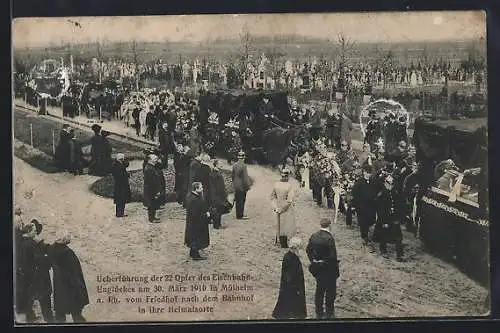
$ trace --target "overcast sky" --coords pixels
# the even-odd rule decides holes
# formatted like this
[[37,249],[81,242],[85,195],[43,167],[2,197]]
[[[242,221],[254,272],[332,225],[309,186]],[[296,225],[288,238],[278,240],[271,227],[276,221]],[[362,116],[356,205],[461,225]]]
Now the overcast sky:
[[[84,17],[62,18],[26,18],[16,19],[13,23],[13,47],[43,46],[53,44],[73,43],[93,41],[100,39],[111,41],[162,41],[166,40],[199,42],[207,39],[221,37],[237,37],[245,26],[252,35],[264,35],[296,34],[306,36],[326,38],[335,38],[341,31],[355,41],[387,41],[391,42],[410,41],[427,41],[477,39],[486,36],[486,18],[483,12],[426,12],[315,14],[272,14],[214,15],[153,16],[131,17]],[[68,20],[81,24],[80,28]]]

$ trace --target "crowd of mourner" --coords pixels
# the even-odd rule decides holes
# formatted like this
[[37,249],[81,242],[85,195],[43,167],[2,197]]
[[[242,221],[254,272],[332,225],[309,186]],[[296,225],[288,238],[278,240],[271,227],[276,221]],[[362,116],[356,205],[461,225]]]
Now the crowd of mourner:
[[[303,272],[296,252],[300,246],[294,217],[295,193],[300,190],[311,191],[315,204],[331,210],[331,218],[321,220],[321,230],[311,236],[306,251],[311,262],[309,269],[317,281],[315,302],[317,318],[333,318],[339,267],[334,240],[329,224],[337,222],[337,214],[343,214],[347,228],[352,228],[356,220],[361,240],[365,245],[376,242],[382,255],[387,256],[387,244],[395,244],[397,261],[404,260],[402,226],[415,233],[415,197],[418,191],[418,169],[414,150],[407,133],[407,118],[389,112],[382,117],[370,112],[362,152],[352,149],[353,122],[345,113],[334,106],[328,112],[326,122],[322,122],[319,112],[313,107],[303,107],[292,101],[289,106],[293,125],[302,128],[286,149],[290,151],[279,165],[281,178],[274,186],[270,197],[277,223],[276,245],[290,250],[284,256],[279,300],[273,313],[274,318],[306,318]],[[161,222],[156,213],[165,205],[167,198],[164,170],[172,157],[175,170],[174,188],[178,204],[186,208],[185,244],[193,261],[206,259],[201,252],[210,244],[209,223],[216,229],[224,229],[220,218],[235,209],[236,219],[248,219],[245,213],[246,196],[252,185],[246,166],[254,161],[253,141],[256,137],[252,123],[283,125],[276,117],[277,113],[271,101],[263,95],[255,113],[262,121],[251,121],[247,118],[223,119],[224,115],[211,110],[204,91],[198,101],[167,91],[156,94],[131,94],[124,102],[120,110],[120,117],[126,125],[134,127],[138,136],[159,142],[158,148],[145,150],[143,169],[144,180],[143,199],[149,223]],[[16,310],[26,313],[29,321],[33,316],[32,302],[39,299],[45,321],[53,321],[48,284],[37,286],[33,281],[48,278],[49,267],[53,268],[55,320],[64,321],[66,313],[72,313],[74,320],[84,320],[80,313],[88,298],[78,259],[67,246],[69,238],[64,236],[51,246],[35,240],[41,230],[40,223],[35,220],[18,228],[18,283],[25,294],[19,295]],[[125,216],[126,205],[131,199],[127,156],[121,153],[113,155],[107,131],[97,124],[91,127],[95,134],[91,140],[90,160],[86,160],[81,143],[70,126],[64,124],[54,156],[59,169],[81,174],[86,167],[90,174],[101,176],[111,174],[114,179],[114,200],[117,218]],[[223,156],[232,166],[232,182],[235,200],[230,201],[217,157]],[[292,175],[298,180],[301,188],[295,188],[289,180]],[[76,282],[79,288],[68,288]]]
[[[352,228],[356,220],[363,244],[378,243],[381,254],[387,256],[387,244],[395,244],[397,261],[404,260],[404,252],[402,226],[415,233],[415,199],[418,189],[418,169],[413,148],[407,134],[407,118],[388,112],[381,119],[379,114],[370,112],[362,152],[353,150],[351,134],[353,127],[351,119],[334,107],[328,111],[326,122],[322,122],[319,113],[313,108],[305,108],[292,101],[289,107],[294,124],[302,125],[300,137],[293,139],[288,148],[292,151],[279,166],[281,178],[274,186],[270,197],[273,204],[277,228],[275,241],[278,246],[289,249],[283,260],[280,294],[272,317],[279,318],[306,318],[303,272],[297,252],[300,245],[294,215],[296,192],[302,190],[311,191],[315,205],[331,209],[331,218],[321,219],[321,229],[311,236],[306,251],[311,262],[309,269],[317,281],[315,302],[317,318],[332,318],[339,269],[334,239],[329,224],[337,222],[337,214],[343,214],[347,228]],[[217,114],[211,111],[203,99],[193,101],[178,95],[168,93],[162,96],[153,96],[149,105],[144,103],[145,96],[132,96],[122,107],[121,116],[127,126],[135,127],[137,135],[159,141],[158,148],[145,150],[143,169],[144,180],[143,199],[149,222],[160,223],[157,213],[166,202],[166,180],[163,171],[167,166],[169,158],[173,158],[175,171],[174,189],[178,203],[186,209],[185,243],[193,260],[207,259],[200,252],[210,245],[209,224],[215,229],[224,229],[221,220],[222,215],[230,213],[234,207],[237,220],[249,219],[245,213],[246,194],[251,189],[252,181],[248,175],[246,163],[252,163],[252,148],[247,142],[251,128],[233,120],[222,124]],[[81,145],[75,135],[75,131],[66,124],[61,131],[55,159],[60,169],[81,175],[87,166],[90,174],[102,176],[112,174],[114,181],[114,199],[117,218],[125,216],[125,206],[131,199],[127,156],[121,153],[112,156],[112,148],[107,136],[111,134],[95,123],[91,128],[95,133],[91,140],[90,161],[85,160]],[[234,201],[230,202],[218,159],[217,143],[222,141],[227,162],[232,164],[232,182],[234,190]],[[265,119],[274,119],[276,113],[269,98],[263,97],[257,111]],[[26,251],[31,251],[33,229],[22,229],[20,240],[29,243]],[[81,320],[81,306],[75,310],[68,305],[55,316],[62,320],[62,312],[73,313],[76,320]],[[292,175],[298,180],[301,188],[296,188],[289,180]],[[53,320],[46,304],[44,314],[45,320]],[[29,303],[39,295],[35,290],[28,298]],[[62,243],[68,243],[68,239],[62,239],[54,245]],[[56,264],[53,269],[66,269]],[[81,296],[83,305],[88,298]],[[30,265],[29,261],[19,266]]]

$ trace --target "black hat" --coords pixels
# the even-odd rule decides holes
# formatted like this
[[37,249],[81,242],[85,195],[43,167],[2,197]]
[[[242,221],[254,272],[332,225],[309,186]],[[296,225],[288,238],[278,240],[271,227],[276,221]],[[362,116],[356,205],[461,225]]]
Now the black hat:
[[93,124],[95,125],[92,125],[91,129],[93,130],[91,131],[98,132],[103,128],[99,125],[97,124]]
[[40,234],[42,232],[43,228],[42,224],[37,220],[36,219],[32,219],[31,222],[34,226],[35,225],[37,235],[38,234]]

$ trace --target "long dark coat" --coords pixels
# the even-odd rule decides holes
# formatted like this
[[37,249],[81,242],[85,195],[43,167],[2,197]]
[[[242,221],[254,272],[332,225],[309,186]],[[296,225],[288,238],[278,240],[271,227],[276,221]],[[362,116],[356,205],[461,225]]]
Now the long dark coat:
[[101,135],[96,135],[91,138],[91,163],[89,167],[92,174],[100,176],[103,176],[109,173],[112,165],[112,161],[111,156],[112,150],[111,146],[109,142],[106,138]]
[[176,174],[174,187],[177,195],[177,201],[180,203],[184,202],[185,198],[188,188],[189,166],[191,162],[191,157],[186,154],[179,154],[177,153],[174,157],[174,165]]
[[47,245],[41,242],[37,242],[31,238],[22,237],[19,241],[19,252],[16,253],[18,274],[16,274],[16,294],[17,298],[16,310],[21,313],[27,311],[32,305],[33,300],[41,297],[50,295],[52,292],[52,286],[49,273],[50,265],[47,255]]
[[210,171],[209,194],[210,192],[209,201],[209,205],[216,208],[220,212],[228,202],[227,197],[227,191],[225,185],[224,179],[220,170],[213,169]]
[[150,206],[154,203],[156,203],[159,198],[164,191],[162,188],[162,182],[162,176],[163,178],[162,171],[158,168],[147,163],[144,169],[144,177],[143,198],[143,202],[146,207]]
[[85,281],[79,259],[72,250],[68,246],[57,243],[49,247],[49,257],[52,265],[53,273],[54,297],[54,308],[55,312],[68,313],[81,311],[85,305],[89,304],[89,299]]
[[61,131],[58,144],[55,151],[55,162],[57,167],[61,170],[66,170],[70,168],[70,142],[71,138],[69,133],[65,131]]
[[129,163],[126,161],[122,163],[117,161],[115,161],[112,166],[112,173],[114,181],[114,203],[126,203],[130,202],[131,198],[131,193],[129,181],[129,174],[126,169],[128,167]]
[[75,171],[81,169],[85,166],[85,162],[81,145],[76,139],[71,139],[69,143],[70,149],[70,170]]
[[376,211],[376,207],[377,185],[373,181],[367,182],[364,178],[360,177],[355,183],[352,189],[352,206],[356,209],[356,213],[358,217],[358,223],[360,220],[364,221],[368,220],[375,221]]
[[301,262],[298,256],[289,250],[284,256],[282,263],[280,289],[277,303],[272,314],[273,318],[280,319],[305,319],[307,316],[305,294],[304,276]]
[[192,192],[188,192],[186,199],[186,210],[187,208],[186,217],[185,240],[185,245],[190,248],[198,250],[208,247],[210,243],[209,236],[208,218],[206,216],[208,209],[208,205],[205,199],[201,196]]
[[[402,233],[400,225],[400,222],[397,217],[397,200],[394,192],[384,189],[377,195],[377,219],[374,231],[374,235],[373,237],[375,242],[392,243],[398,242],[402,240]],[[384,224],[388,224],[387,228],[382,227]]]

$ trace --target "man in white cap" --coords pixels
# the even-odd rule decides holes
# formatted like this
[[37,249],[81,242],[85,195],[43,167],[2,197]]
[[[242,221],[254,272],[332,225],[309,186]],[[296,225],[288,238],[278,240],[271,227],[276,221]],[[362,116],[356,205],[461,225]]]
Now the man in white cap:
[[242,219],[248,219],[248,217],[244,215],[244,210],[246,198],[247,193],[250,188],[250,179],[248,175],[248,171],[245,162],[245,154],[242,150],[238,154],[238,161],[233,165],[232,172],[232,181],[235,193],[234,196],[236,212],[236,218],[241,220]]
[[295,190],[289,180],[290,169],[284,167],[281,171],[281,180],[274,185],[271,195],[271,200],[276,220],[277,230],[276,241],[279,241],[281,248],[288,248],[288,240],[295,236],[297,231],[296,229],[296,225],[294,209],[294,202]]

